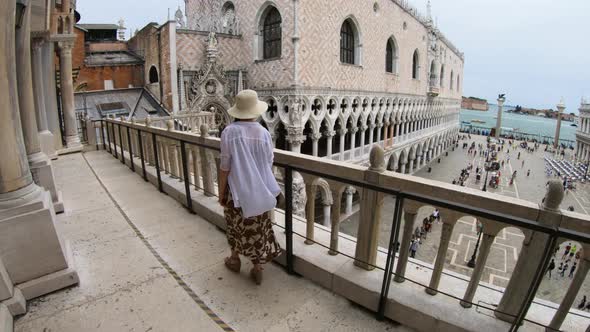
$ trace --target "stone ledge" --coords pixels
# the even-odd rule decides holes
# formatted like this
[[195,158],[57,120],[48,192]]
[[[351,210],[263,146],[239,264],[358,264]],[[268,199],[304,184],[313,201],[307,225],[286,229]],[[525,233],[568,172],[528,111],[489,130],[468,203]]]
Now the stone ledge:
[[[510,324],[472,309],[465,309],[460,306],[458,300],[440,294],[436,296],[427,295],[422,287],[407,281],[402,284],[392,281],[388,297],[385,316],[404,325],[423,331],[501,331],[509,329]],[[381,287],[383,274],[381,270],[367,271],[354,266],[351,259],[342,255],[328,256],[327,249],[316,245],[306,245],[301,241],[294,241],[294,266],[295,272],[316,283],[372,311],[376,311]],[[191,185],[191,194],[193,209],[197,214],[219,228],[225,231],[225,222],[222,209],[219,205],[216,197],[207,197],[201,192],[197,192]],[[177,178],[172,178],[161,172],[164,192],[186,206],[185,188],[184,183]],[[539,309],[533,306],[529,313],[529,318],[539,321],[550,320],[555,308]],[[450,285],[446,285],[441,281],[440,291],[450,292],[448,288],[466,287],[469,278],[452,278]],[[317,224],[316,243],[329,243],[329,230]],[[305,220],[294,215],[294,230],[305,235]],[[146,165],[147,180],[157,187],[157,178],[154,168]],[[539,326],[525,322],[520,331],[541,331]],[[284,218],[281,211],[275,210],[273,220],[280,225],[284,225]],[[142,176],[141,162],[138,158],[134,158],[135,172]],[[568,323],[567,318],[562,328],[576,326],[581,322],[577,318]],[[284,249],[285,243],[284,232],[276,232],[277,238]],[[278,264],[286,265],[285,254],[275,260]],[[384,262],[386,254],[381,250],[377,262]],[[125,166],[132,165],[128,153],[125,152]],[[352,255],[351,248],[339,249]],[[450,270],[442,273],[451,276],[456,275]],[[341,239],[350,240],[350,236],[342,235]],[[430,264],[420,262],[423,267]],[[409,270],[406,275],[413,277]],[[345,241],[340,241],[342,247]]]
[[5,332],[12,332],[13,330],[13,317],[6,306],[4,304],[0,303],[0,331]]

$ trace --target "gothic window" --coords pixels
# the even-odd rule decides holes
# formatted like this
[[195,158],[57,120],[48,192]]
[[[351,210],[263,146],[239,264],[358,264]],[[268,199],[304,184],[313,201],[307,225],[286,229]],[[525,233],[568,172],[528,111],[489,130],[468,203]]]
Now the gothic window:
[[460,91],[460,75],[457,75],[457,82],[456,87],[457,91]]
[[157,70],[155,66],[151,66],[150,70],[149,71],[149,80],[150,84],[157,83],[159,82],[159,79]]
[[441,65],[440,80],[440,87],[444,87],[444,78],[445,80],[444,76],[445,72],[444,71],[444,65]]
[[222,8],[223,24],[223,31],[224,33],[233,34],[237,34],[236,28],[236,23],[235,8],[233,3],[229,1],[224,4]]
[[414,52],[413,56],[412,73],[412,78],[414,79],[418,79],[419,77],[419,54],[417,48]]
[[450,90],[453,90],[454,88],[454,73],[455,72],[451,71],[450,80]]
[[390,38],[387,42],[386,51],[386,72],[391,73],[397,74],[397,60],[398,58],[397,53],[397,49],[394,38]]
[[263,59],[268,59],[279,58],[281,55],[282,33],[281,24],[282,26],[282,19],[280,14],[278,10],[274,7],[270,7],[267,11],[263,21],[262,33],[263,43]]
[[341,28],[340,37],[341,37],[340,44],[340,59],[342,63],[355,64],[355,47],[356,43],[355,38],[355,34],[350,20],[346,20],[343,24]]

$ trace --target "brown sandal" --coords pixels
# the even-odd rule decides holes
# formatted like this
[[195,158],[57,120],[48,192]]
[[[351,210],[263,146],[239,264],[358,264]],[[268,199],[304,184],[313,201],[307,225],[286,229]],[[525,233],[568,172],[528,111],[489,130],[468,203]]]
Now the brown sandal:
[[226,259],[225,257],[225,266],[230,270],[236,273],[239,273],[241,268],[241,262],[239,258],[235,259],[231,257],[227,257]]
[[250,276],[252,280],[257,284],[255,285],[261,285],[262,279],[263,273],[262,275],[263,270],[262,269],[258,269],[252,268],[250,272]]

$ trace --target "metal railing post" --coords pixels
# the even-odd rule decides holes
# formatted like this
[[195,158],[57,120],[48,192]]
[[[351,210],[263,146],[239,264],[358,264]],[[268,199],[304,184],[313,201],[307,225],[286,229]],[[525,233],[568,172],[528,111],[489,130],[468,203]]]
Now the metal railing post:
[[118,124],[118,129],[119,143],[121,154],[121,163],[124,164],[125,164],[125,160],[124,153],[122,135],[121,124]]
[[144,181],[148,182],[145,164],[144,150],[143,145],[141,132],[138,128],[137,132],[138,134],[138,142],[141,162],[142,168],[142,173]]
[[159,191],[163,193],[163,187],[161,178],[159,161],[156,135],[152,133],[153,151],[155,162],[157,177],[158,183],[158,187]]
[[192,200],[190,190],[190,176],[188,170],[186,150],[185,142],[181,140],[181,156],[182,168],[184,177],[185,191],[187,208],[190,212],[194,214],[194,211],[192,205]]
[[[101,118],[100,123],[100,139],[104,150],[105,149],[106,151],[106,143],[104,137],[104,122]],[[101,145],[97,145],[98,148]]]
[[130,127],[127,127],[127,132],[128,146],[130,158],[131,169],[134,173],[135,172],[135,168],[133,158],[133,149],[131,139],[130,131]]
[[287,272],[290,274],[294,274],[293,263],[293,204],[292,200],[293,171],[290,167],[285,167],[285,198],[286,202],[285,215],[286,248],[286,255]]
[[[387,297],[391,283],[393,268],[394,265],[399,233],[399,226],[401,219],[401,215],[403,203],[403,198],[398,195],[395,199],[395,208],[393,218],[389,244],[387,257],[384,274],[383,281],[378,308],[377,315],[377,320],[384,320],[385,316],[385,309],[387,302]],[[405,250],[404,248],[400,248],[400,250]]]
[[119,155],[118,154],[116,137],[115,130],[115,124],[113,123],[111,123],[111,127],[112,133],[113,142],[114,154],[116,159],[119,159]]
[[549,238],[547,239],[547,243],[544,249],[542,258],[538,266],[534,277],[528,291],[522,306],[519,311],[509,331],[512,332],[516,332],[520,328],[532,303],[545,274],[549,265],[553,253],[556,245],[558,236],[555,232],[549,234]]

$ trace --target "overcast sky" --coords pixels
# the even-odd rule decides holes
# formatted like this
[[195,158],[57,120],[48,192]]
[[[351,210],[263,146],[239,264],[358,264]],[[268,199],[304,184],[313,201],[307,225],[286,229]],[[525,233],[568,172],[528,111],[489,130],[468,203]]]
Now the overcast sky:
[[[554,108],[562,96],[567,106],[566,113],[576,112],[582,96],[590,97],[590,0],[432,0],[433,13],[441,30],[465,55],[463,95],[481,97],[494,102],[499,92],[507,94],[507,104],[541,108]],[[180,4],[184,12],[184,0],[78,0],[78,10],[82,16],[82,23],[116,23],[121,17],[125,20],[130,32],[151,22],[165,22],[169,7],[172,17]],[[425,13],[426,0],[409,0]],[[302,0],[307,1],[330,1],[326,0]]]

